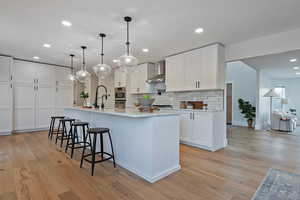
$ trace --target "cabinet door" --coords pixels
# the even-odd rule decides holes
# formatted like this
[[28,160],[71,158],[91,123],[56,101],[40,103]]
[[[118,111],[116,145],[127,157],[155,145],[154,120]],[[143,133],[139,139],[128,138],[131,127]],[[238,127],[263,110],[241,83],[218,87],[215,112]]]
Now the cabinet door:
[[63,86],[59,87],[56,87],[55,94],[55,114],[58,115],[63,115],[64,111],[64,109],[72,106],[73,104],[73,93],[72,86]]
[[147,77],[148,73],[148,65],[147,63],[145,64],[139,65],[138,68],[138,93],[146,93],[150,92],[149,89],[149,85],[150,84],[146,83],[148,76]]
[[180,54],[181,55],[178,55],[166,58],[166,90],[169,91],[180,91],[184,90],[185,71],[184,66],[184,55]]
[[214,46],[209,46],[202,49],[201,58],[201,63],[200,82],[200,89],[216,89],[217,87],[217,79],[218,71],[217,73],[218,63],[218,45],[212,45]]
[[42,85],[42,84],[37,87],[36,104],[36,128],[45,128],[49,126],[50,124],[50,116],[54,114],[54,87],[51,85]]
[[193,138],[193,122],[191,113],[184,113],[180,115],[180,140],[182,140],[184,142],[192,142]]
[[116,71],[115,69],[114,76],[115,74],[114,81],[114,86],[117,87],[126,87],[127,77],[126,73],[121,70],[117,69]]
[[68,68],[60,67],[56,67],[55,70],[55,81],[56,85],[61,86],[69,86],[73,84],[73,83],[69,78],[69,76],[71,72],[72,71]]
[[19,61],[14,62],[13,70],[14,76],[13,74],[14,92],[14,129],[16,130],[35,129],[35,97],[36,93],[35,88],[36,72],[39,64],[29,62]]
[[[185,58],[185,89],[188,90],[192,90],[199,89],[199,84],[203,71],[203,66],[201,61],[202,59],[202,49],[196,49],[196,50],[188,52],[184,54]],[[204,73],[209,73],[209,70],[208,70]]]
[[193,142],[197,144],[205,146],[210,147],[212,146],[213,130],[213,117],[211,113],[200,113],[194,112],[193,134]]
[[8,57],[0,57],[0,92],[1,96],[0,101],[0,133],[8,133],[12,131],[12,105],[12,89],[10,75],[11,77],[11,67],[12,59]]
[[139,69],[138,67],[134,67],[130,73],[130,92],[134,94],[138,93],[139,91],[138,92],[139,78]]
[[36,93],[35,90],[35,86],[32,84],[28,84],[15,82],[14,85],[14,114],[15,112],[14,119],[14,124],[15,130],[35,129],[35,97]]

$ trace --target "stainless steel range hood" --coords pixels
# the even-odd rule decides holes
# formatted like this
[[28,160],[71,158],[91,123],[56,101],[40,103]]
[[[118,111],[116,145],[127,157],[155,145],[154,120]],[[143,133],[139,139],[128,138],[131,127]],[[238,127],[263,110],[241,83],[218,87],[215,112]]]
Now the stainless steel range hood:
[[165,82],[165,61],[163,60],[161,61],[160,61],[156,63],[155,64],[153,71],[153,73],[152,77],[147,80],[147,83],[161,83]]

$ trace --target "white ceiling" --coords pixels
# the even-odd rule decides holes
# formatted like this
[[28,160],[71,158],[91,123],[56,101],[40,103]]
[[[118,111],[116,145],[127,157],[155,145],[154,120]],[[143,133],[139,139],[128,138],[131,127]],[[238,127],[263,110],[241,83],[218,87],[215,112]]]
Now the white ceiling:
[[[100,42],[96,35],[100,32],[105,32],[108,36],[105,41],[105,56],[107,63],[124,53],[125,33],[123,16],[128,15],[132,16],[134,21],[131,25],[131,39],[135,54],[141,62],[150,61],[156,61],[168,55],[211,43],[218,42],[229,44],[269,34],[300,28],[300,0],[294,0],[172,0],[151,1],[147,0],[113,0],[107,1],[93,0],[2,0],[0,8],[0,53],[31,60],[33,56],[39,56],[41,61],[64,65],[69,64],[69,54],[74,53],[80,58],[80,45],[88,45],[87,62],[90,67],[98,62],[97,54],[100,48]],[[73,24],[72,28],[61,27],[61,20],[70,20]],[[194,34],[194,28],[204,27],[204,33],[200,35]],[[44,42],[51,44],[53,48],[47,49],[43,47]],[[142,53],[141,48],[149,48],[150,53]],[[77,65],[81,62],[78,58]]]
[[[268,75],[270,77],[274,79],[283,79],[296,78],[300,78],[300,75],[297,75],[296,72],[300,72],[300,70],[299,70],[296,70],[292,68],[295,67],[299,67],[299,69],[300,69],[300,50],[296,50],[298,51],[292,51],[283,53],[264,56],[263,56],[252,58],[241,60],[249,66],[254,68],[257,69],[263,69]],[[290,59],[297,59],[297,61],[295,62],[290,62]]]

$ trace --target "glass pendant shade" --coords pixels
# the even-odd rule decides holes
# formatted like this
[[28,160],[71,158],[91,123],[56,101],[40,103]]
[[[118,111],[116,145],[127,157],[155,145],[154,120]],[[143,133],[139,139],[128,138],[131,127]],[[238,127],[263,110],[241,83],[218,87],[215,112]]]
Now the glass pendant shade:
[[86,78],[87,78],[91,75],[90,74],[86,69],[82,69],[76,72],[76,78],[79,82],[84,83]]
[[100,33],[99,35],[101,38],[102,43],[100,44],[102,44],[101,49],[101,62],[97,65],[93,67],[93,69],[95,73],[101,81],[102,80],[103,80],[109,76],[112,70],[112,67],[108,65],[103,63],[104,51],[103,41],[106,36],[104,33]]
[[122,67],[126,66],[124,67],[130,67],[137,66],[138,62],[138,59],[135,57],[131,55],[126,54],[124,55],[123,55],[119,58],[120,62],[120,66]]
[[103,80],[108,77],[111,73],[112,69],[111,66],[110,66],[106,64],[99,64],[95,66],[94,65],[93,69],[95,73],[98,77],[99,79]]
[[83,52],[83,63],[81,69],[82,70],[77,71],[76,74],[76,78],[79,82],[84,83],[86,78],[88,78],[91,74],[86,70],[85,59],[85,50],[87,47],[85,46],[80,47],[82,48]]

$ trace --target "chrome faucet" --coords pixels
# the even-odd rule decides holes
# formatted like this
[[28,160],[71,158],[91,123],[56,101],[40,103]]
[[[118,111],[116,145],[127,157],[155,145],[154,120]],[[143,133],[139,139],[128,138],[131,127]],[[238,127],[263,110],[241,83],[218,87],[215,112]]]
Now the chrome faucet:
[[100,87],[103,87],[105,90],[105,94],[101,96],[101,101],[102,99],[101,105],[101,109],[104,109],[104,97],[106,101],[109,95],[107,91],[107,89],[104,85],[100,85],[98,86],[97,86],[96,90],[96,94],[94,106],[95,108],[99,108],[98,101],[98,91]]

